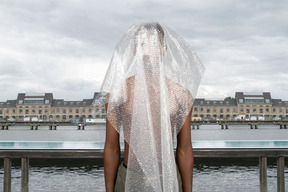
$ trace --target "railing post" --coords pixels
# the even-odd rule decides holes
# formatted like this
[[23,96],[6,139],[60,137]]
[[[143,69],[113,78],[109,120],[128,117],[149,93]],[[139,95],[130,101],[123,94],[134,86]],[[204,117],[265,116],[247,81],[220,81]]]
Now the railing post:
[[284,173],[284,157],[278,157],[277,160],[277,192],[285,192],[285,188]]
[[260,192],[267,192],[267,157],[261,157],[259,158],[260,170]]
[[5,158],[4,159],[4,182],[3,191],[6,192],[11,192],[11,162],[12,162],[11,158],[7,157]]
[[25,157],[23,157],[21,163],[21,192],[28,192],[29,190],[29,158]]

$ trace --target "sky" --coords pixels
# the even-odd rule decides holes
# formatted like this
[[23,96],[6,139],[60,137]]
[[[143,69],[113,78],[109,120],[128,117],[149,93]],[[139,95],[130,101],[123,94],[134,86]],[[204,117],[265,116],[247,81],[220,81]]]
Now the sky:
[[91,99],[94,93],[100,90],[101,84],[111,59],[115,46],[127,29],[136,22],[145,21],[157,21],[173,29],[189,43],[205,66],[206,70],[197,94],[197,98],[223,99],[229,96],[234,97],[236,92],[271,92],[272,98],[277,99],[288,100],[288,1],[284,0],[271,1],[271,0],[181,0],[176,1],[168,0],[108,0],[102,1],[88,0],[0,0],[0,101],[4,101],[17,98],[17,93],[52,93],[56,99],[74,100]]

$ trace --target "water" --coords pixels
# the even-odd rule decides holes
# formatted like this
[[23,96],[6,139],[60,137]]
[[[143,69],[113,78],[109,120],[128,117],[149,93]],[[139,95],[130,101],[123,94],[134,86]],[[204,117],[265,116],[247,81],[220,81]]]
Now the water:
[[[30,164],[29,191],[34,192],[65,192],[69,191],[73,192],[80,191],[86,192],[99,191],[105,191],[104,183],[103,160],[56,160],[35,160],[31,159]],[[201,159],[195,159],[194,176],[193,190],[203,192],[218,191],[224,192],[239,191],[252,192],[259,191],[259,168],[257,159],[233,159],[232,161],[224,159],[209,160]],[[30,131],[28,126],[24,128],[12,127],[8,131],[0,130],[0,141],[30,141],[53,142],[64,141],[71,144],[82,144],[79,146],[89,148],[88,143],[95,142],[103,143],[105,138],[105,124],[98,126],[88,126],[85,131],[77,131],[76,126],[66,127],[59,127],[57,131],[48,131],[48,127],[39,127],[39,131]],[[211,125],[201,126],[199,130],[192,130],[192,140],[201,143],[218,143],[221,141],[244,141],[255,142],[264,140],[271,144],[272,141],[283,141],[287,142],[288,134],[288,130],[282,129],[280,130],[278,126],[261,126],[256,130],[252,130],[247,126],[230,126],[228,130],[221,130],[221,126]],[[275,161],[270,161],[268,168],[268,191],[277,191],[277,173]],[[12,172],[12,191],[20,191],[21,179],[21,170],[19,162],[14,160]],[[3,189],[3,161],[0,167],[0,189]],[[287,177],[288,167],[286,162],[285,171]],[[193,146],[197,148],[197,142]],[[288,185],[286,178],[286,190]]]

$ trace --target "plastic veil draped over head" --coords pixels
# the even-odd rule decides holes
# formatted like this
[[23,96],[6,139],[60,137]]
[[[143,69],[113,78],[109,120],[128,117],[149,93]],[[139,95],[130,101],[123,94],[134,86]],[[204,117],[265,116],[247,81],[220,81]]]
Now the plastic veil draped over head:
[[170,29],[156,22],[147,22],[143,23],[138,23],[131,26],[117,45],[109,67],[102,85],[102,92],[108,93],[107,100],[108,104],[107,113],[107,119],[119,133],[123,130],[123,135],[124,139],[129,145],[129,151],[125,189],[127,191],[178,191],[178,187],[176,167],[174,152],[174,146],[175,134],[178,134],[190,111],[197,92],[200,81],[205,70],[205,68],[191,48],[180,36]]

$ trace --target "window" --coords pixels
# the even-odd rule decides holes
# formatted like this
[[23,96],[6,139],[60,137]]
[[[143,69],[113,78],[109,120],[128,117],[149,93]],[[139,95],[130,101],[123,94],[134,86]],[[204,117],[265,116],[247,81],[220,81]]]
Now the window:
[[105,108],[102,108],[102,113],[105,113]]
[[261,108],[260,107],[259,113],[263,113],[263,109]]
[[76,109],[76,113],[79,113],[79,109]]
[[0,110],[0,114],[2,114],[2,110]]
[[239,103],[243,103],[243,99],[239,99]]
[[210,113],[210,109],[208,107],[207,109],[207,113]]
[[207,105],[210,105],[210,101],[207,101]]
[[19,100],[18,104],[23,104],[23,100]]
[[230,108],[226,108],[228,109],[225,111],[230,112]]
[[200,101],[200,105],[203,105],[203,101]]
[[25,112],[25,114],[29,114],[29,109],[26,109]]
[[56,112],[59,113],[60,111],[60,109],[58,108],[56,108]]
[[240,108],[240,112],[243,112],[244,111],[243,108]]
[[248,107],[246,110],[246,113],[250,113],[250,109]]
[[63,113],[66,114],[66,110],[67,109],[63,108]]
[[269,99],[265,99],[265,101],[266,103],[270,103],[270,100]]
[[253,108],[253,112],[256,112],[256,108]]
[[223,113],[223,108],[220,108],[220,113]]
[[213,101],[213,104],[216,105],[216,101]]
[[49,100],[45,100],[45,104],[49,104]]
[[217,108],[213,108],[215,109],[212,111],[217,112]]
[[195,106],[194,111],[198,111],[198,108],[196,107]]
[[45,109],[45,113],[48,113],[48,109]]
[[53,113],[55,113],[55,109],[53,107],[52,112]]
[[42,109],[39,109],[39,114],[42,114]]
[[44,103],[44,100],[41,98],[28,98],[24,99],[24,104],[32,105],[35,104],[39,104],[37,105],[42,104]]
[[203,112],[204,111],[203,108],[200,108],[200,111]]
[[73,111],[73,109],[71,108],[69,108],[69,112],[72,113]]
[[286,113],[288,113],[288,108],[286,108]]
[[269,108],[266,108],[266,112],[269,112]]
[[276,108],[273,108],[273,112],[276,112]]
[[279,112],[282,112],[282,108],[279,108]]

